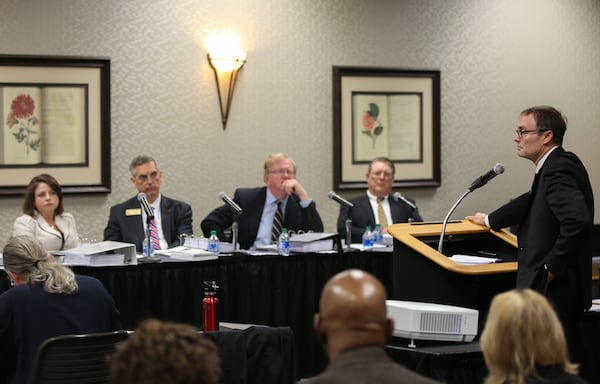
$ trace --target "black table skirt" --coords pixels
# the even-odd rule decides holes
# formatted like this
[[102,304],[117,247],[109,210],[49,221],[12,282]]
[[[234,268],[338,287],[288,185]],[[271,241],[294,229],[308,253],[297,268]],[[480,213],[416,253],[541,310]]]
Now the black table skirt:
[[[76,273],[92,276],[101,280],[113,297],[120,312],[123,326],[133,330],[140,321],[146,318],[157,318],[167,321],[180,321],[202,327],[203,280],[215,280],[219,286],[218,293],[219,303],[218,308],[220,321],[275,326],[290,326],[295,335],[299,378],[310,376],[323,370],[327,362],[321,345],[313,331],[313,316],[318,310],[320,292],[326,281],[336,273],[349,268],[359,268],[376,275],[390,292],[392,285],[392,252],[351,252],[342,254],[297,254],[289,257],[236,255],[221,257],[217,260],[193,262],[168,262],[141,264],[134,266],[96,267],[73,267]],[[6,278],[3,273],[0,279],[0,293],[10,286]]]

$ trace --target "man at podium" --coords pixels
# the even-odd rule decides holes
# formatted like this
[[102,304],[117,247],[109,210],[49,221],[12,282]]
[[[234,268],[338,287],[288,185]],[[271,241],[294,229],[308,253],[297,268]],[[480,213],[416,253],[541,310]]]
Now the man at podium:
[[380,224],[383,233],[387,233],[388,225],[404,222],[423,221],[414,200],[405,197],[398,193],[392,195],[392,189],[395,173],[395,166],[391,160],[386,157],[377,157],[370,162],[366,175],[368,186],[366,194],[348,200],[355,206],[351,211],[344,206],[340,207],[337,224],[337,229],[342,238],[346,238],[346,220],[350,217],[352,221],[351,233],[353,243],[360,243],[366,226],[374,228],[376,224]]
[[582,362],[582,340],[578,326],[583,314],[591,305],[591,267],[592,263],[591,240],[594,212],[594,201],[590,181],[585,167],[576,155],[563,149],[562,144],[567,124],[566,118],[555,108],[548,106],[539,106],[526,109],[520,115],[514,139],[518,156],[531,160],[536,165],[532,189],[487,215],[480,212],[466,218],[471,221],[497,230],[518,224],[518,257],[517,288],[533,288],[546,296],[553,306],[564,328],[571,359],[576,362]]

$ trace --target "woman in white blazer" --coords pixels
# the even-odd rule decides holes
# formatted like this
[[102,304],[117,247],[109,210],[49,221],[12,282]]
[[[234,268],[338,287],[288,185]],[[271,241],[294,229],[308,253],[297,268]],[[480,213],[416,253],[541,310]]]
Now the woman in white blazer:
[[13,236],[26,235],[32,236],[38,239],[47,251],[56,251],[73,248],[79,246],[79,239],[75,221],[73,215],[64,211],[62,199],[63,195],[60,185],[55,178],[47,174],[40,174],[31,180],[24,195],[23,210],[24,214],[16,219],[13,226]]

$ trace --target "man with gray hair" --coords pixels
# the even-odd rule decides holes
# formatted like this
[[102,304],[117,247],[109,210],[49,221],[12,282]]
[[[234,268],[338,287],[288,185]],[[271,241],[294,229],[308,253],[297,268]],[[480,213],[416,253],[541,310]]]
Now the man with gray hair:
[[[154,219],[151,228],[156,227],[157,241],[156,249],[164,249],[179,245],[179,234],[193,234],[192,219],[192,209],[190,205],[184,202],[169,198],[159,193],[162,181],[162,173],[159,169],[156,160],[149,156],[142,155],[134,158],[130,164],[131,182],[138,191],[145,193],[148,202],[154,213]],[[147,221],[145,213],[142,208],[137,196],[135,196],[122,203],[116,205],[111,208],[108,223],[104,231],[104,240],[118,241],[135,244],[138,252],[142,252],[142,243],[145,237]]]

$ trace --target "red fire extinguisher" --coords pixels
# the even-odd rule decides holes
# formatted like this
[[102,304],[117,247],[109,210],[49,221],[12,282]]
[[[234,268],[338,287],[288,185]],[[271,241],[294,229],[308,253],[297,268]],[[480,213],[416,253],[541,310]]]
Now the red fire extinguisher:
[[207,332],[212,331],[218,331],[219,329],[218,311],[217,309],[219,300],[216,295],[218,286],[216,285],[216,281],[204,281],[204,287],[205,293],[204,298],[202,301],[203,323],[203,331]]

